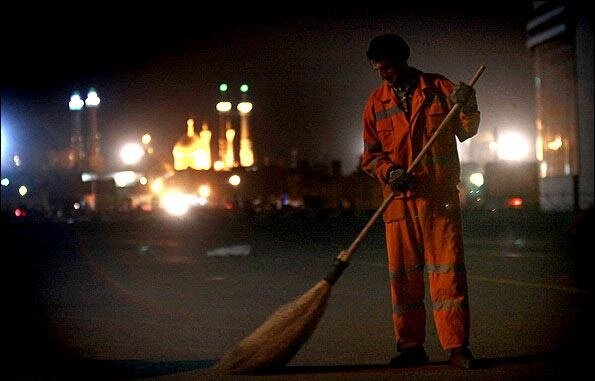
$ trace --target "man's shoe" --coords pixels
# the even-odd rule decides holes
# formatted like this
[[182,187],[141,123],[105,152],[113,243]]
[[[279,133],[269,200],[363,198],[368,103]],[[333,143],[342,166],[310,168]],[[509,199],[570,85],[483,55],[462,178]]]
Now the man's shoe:
[[471,352],[468,348],[464,347],[460,347],[448,351],[448,359],[450,363],[460,368],[469,370],[470,369],[475,369],[477,364],[475,359]]
[[397,368],[401,368],[419,366],[425,365],[429,362],[429,358],[426,353],[423,347],[415,347],[417,348],[403,349],[400,354],[392,358],[389,364],[390,367]]

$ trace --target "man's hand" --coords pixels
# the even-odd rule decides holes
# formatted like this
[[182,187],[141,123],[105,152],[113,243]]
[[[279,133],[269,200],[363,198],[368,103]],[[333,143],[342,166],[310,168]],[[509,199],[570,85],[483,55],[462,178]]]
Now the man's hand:
[[475,91],[472,87],[468,85],[463,82],[459,82],[459,84],[455,85],[451,94],[450,97],[453,102],[462,105],[461,111],[466,114],[476,112],[478,109]]
[[393,192],[397,193],[407,191],[405,190],[411,189],[412,176],[406,173],[405,168],[396,165],[391,167],[388,171],[388,183],[391,188]]

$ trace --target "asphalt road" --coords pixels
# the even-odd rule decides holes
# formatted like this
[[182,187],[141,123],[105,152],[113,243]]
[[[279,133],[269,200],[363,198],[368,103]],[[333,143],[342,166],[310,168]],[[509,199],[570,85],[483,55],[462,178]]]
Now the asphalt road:
[[[282,305],[303,294],[327,273],[335,256],[349,245],[370,216],[246,216],[238,214],[200,213],[183,220],[153,216],[124,217],[69,223],[3,223],[6,304],[5,311],[9,353],[3,374],[25,379],[118,379],[151,378],[168,379],[225,378],[210,374],[208,368]],[[573,223],[575,215],[528,212],[470,212],[465,212],[465,240],[472,323],[471,349],[484,365],[478,371],[464,372],[445,364],[446,356],[440,349],[430,314],[426,349],[433,364],[422,369],[390,370],[384,365],[395,354],[382,224],[377,224],[352,259],[351,264],[333,288],[327,309],[313,334],[287,366],[279,372],[244,378],[283,379],[530,379],[563,379],[576,367],[589,362],[593,337],[592,314],[591,260],[583,257],[585,251],[577,250]]]

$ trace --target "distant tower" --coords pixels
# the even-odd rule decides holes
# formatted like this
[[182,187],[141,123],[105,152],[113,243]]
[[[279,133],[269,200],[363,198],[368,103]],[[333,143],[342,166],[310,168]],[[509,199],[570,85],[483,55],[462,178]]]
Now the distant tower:
[[240,165],[244,167],[249,167],[254,165],[254,156],[252,148],[252,143],[249,136],[249,114],[253,107],[252,103],[247,100],[248,85],[244,84],[240,87],[242,95],[242,101],[237,106],[240,116],[240,124],[241,128],[240,133],[240,149],[239,153],[240,159]]
[[[222,84],[219,86],[220,94],[220,101],[217,103],[216,108],[219,114],[218,144],[218,161],[221,165],[216,165],[216,168],[220,166],[227,169],[226,160],[228,156],[227,153],[227,129],[231,127],[230,111],[232,106],[228,99],[227,92],[228,88],[227,84]],[[231,154],[233,157],[233,149]]]
[[98,171],[103,169],[103,159],[101,155],[100,144],[100,140],[101,136],[99,132],[98,125],[97,110],[100,103],[100,99],[95,89],[94,88],[90,88],[85,101],[85,105],[87,106],[89,128],[87,138],[87,152],[89,169],[93,171]]
[[68,157],[69,163],[69,167],[74,168],[83,168],[85,165],[85,148],[82,133],[82,110],[84,106],[84,101],[81,99],[79,91],[75,91],[72,95],[69,102],[69,108],[71,112],[71,124],[70,145],[70,149]]

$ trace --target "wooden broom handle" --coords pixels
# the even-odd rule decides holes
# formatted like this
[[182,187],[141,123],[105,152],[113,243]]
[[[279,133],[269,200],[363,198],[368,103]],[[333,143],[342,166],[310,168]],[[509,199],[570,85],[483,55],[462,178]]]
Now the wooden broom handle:
[[[348,262],[350,258],[361,244],[371,228],[380,216],[386,209],[396,194],[392,191],[383,201],[382,203],[352,243],[347,250],[342,251],[337,257],[337,259],[343,262]],[[447,115],[443,120],[430,139],[425,145],[406,171],[409,175],[419,163],[435,140],[439,134],[455,115],[458,115],[461,105],[457,103],[451,109]],[[486,65],[481,65],[468,84],[473,87],[481,75],[486,70]]]

